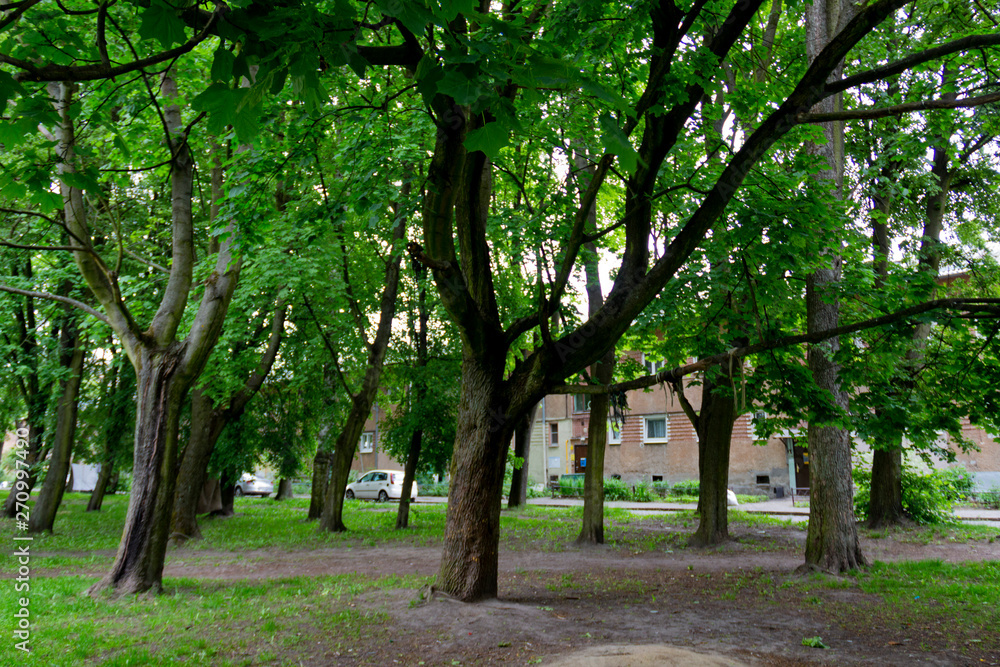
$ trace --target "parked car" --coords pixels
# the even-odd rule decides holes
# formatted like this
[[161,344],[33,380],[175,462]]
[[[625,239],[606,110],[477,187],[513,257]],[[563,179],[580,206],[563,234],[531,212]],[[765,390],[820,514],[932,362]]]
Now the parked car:
[[237,498],[246,495],[256,495],[266,497],[273,493],[274,489],[273,485],[269,482],[258,478],[250,473],[244,473],[235,486],[234,493]]
[[[345,499],[370,499],[383,502],[393,499],[397,500],[401,498],[404,475],[403,471],[381,470],[374,470],[367,473],[358,480],[346,486]],[[418,485],[414,480],[411,490],[411,502],[415,500],[418,494]]]

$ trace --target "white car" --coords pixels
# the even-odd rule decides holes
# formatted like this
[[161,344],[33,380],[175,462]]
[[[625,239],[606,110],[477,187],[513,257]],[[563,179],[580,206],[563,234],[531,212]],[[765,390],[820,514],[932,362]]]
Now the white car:
[[272,484],[249,473],[244,473],[241,477],[240,481],[235,485],[234,494],[237,497],[248,495],[258,495],[266,498],[275,490]]
[[[354,499],[371,499],[381,502],[385,502],[391,499],[397,500],[401,498],[404,475],[403,471],[383,470],[374,470],[368,472],[359,479],[346,487],[345,498],[349,500]],[[418,485],[414,480],[411,490],[411,502],[415,500],[418,494]]]

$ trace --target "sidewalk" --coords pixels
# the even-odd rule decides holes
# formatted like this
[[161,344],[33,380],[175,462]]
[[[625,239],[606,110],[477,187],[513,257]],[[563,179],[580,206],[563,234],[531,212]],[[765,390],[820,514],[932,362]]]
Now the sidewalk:
[[[746,512],[788,517],[794,520],[804,520],[808,518],[809,507],[793,507],[791,497],[760,502],[743,504],[736,508]],[[639,511],[654,512],[692,510],[697,509],[694,503],[646,502],[606,501],[604,506]],[[992,522],[1000,522],[1000,510],[983,509],[962,507],[955,511],[956,517],[963,522],[992,524]],[[565,507],[582,506],[583,500],[579,498],[543,498],[528,499],[528,504],[557,507]],[[796,502],[802,503],[804,499]]]

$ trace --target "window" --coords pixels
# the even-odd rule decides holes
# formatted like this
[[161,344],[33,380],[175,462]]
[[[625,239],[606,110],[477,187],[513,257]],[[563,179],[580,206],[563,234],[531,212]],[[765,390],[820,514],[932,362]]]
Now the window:
[[387,473],[381,472],[380,473],[376,473],[372,480],[372,481],[377,482],[382,482],[386,481],[388,477]]
[[662,443],[667,442],[669,433],[667,416],[650,416],[644,418],[644,443]]
[[646,370],[647,374],[654,374],[664,369],[665,367],[665,362],[661,360],[659,361],[648,359],[644,352],[643,357],[643,364]]
[[621,444],[621,433],[620,429],[623,425],[621,423],[617,429],[615,423],[609,419],[607,429],[607,440],[608,444]]
[[588,412],[590,408],[590,396],[586,394],[574,395],[574,412]]
[[362,434],[359,443],[359,451],[362,453],[371,453],[374,448],[374,432],[367,432]]
[[360,479],[359,478],[358,483],[365,483],[370,482],[372,481],[375,474],[376,473],[368,473]]
[[748,422],[748,435],[751,439],[758,440],[764,440],[763,436],[757,435],[757,428],[762,426],[762,422],[767,419],[767,412],[754,412]]
[[552,423],[554,424],[550,424],[550,446],[554,447],[559,445],[559,439],[558,424]]

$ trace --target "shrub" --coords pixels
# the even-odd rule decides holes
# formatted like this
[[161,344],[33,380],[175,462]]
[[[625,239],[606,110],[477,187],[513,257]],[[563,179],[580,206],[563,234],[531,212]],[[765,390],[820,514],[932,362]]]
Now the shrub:
[[636,502],[650,502],[654,499],[652,489],[649,483],[645,482],[640,482],[633,488],[631,501]]
[[988,491],[985,491],[978,494],[978,499],[985,507],[992,509],[1000,509],[1000,487],[994,487]]
[[631,491],[621,479],[611,478],[605,478],[604,483],[604,488],[605,500],[614,501],[626,501],[631,499]]
[[[959,468],[946,470],[934,470],[924,473],[904,464],[902,472],[902,504],[905,512],[918,524],[929,524],[953,521],[952,508],[955,501],[965,498],[964,489],[971,491],[971,480],[967,472]],[[869,515],[871,474],[870,470],[857,467],[851,473],[856,486],[854,501],[856,517],[865,521]]]
[[697,480],[684,480],[673,485],[672,490],[673,494],[677,496],[698,496],[700,492],[700,482]]

